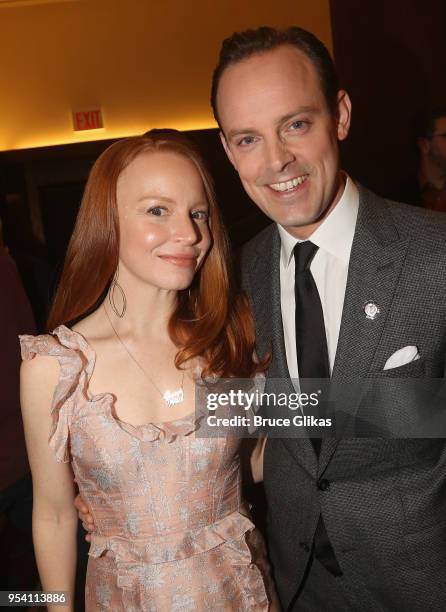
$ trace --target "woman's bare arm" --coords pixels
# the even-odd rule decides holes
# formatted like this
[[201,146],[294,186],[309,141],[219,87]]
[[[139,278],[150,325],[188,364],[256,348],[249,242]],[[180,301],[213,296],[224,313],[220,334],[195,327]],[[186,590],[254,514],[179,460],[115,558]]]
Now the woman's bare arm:
[[74,481],[70,464],[57,462],[53,451],[49,448],[48,439],[51,426],[51,405],[53,393],[59,376],[59,365],[53,357],[43,357],[36,355],[34,359],[23,362],[21,370],[21,400],[26,442],[33,481],[33,538],[37,563],[43,591],[64,591],[68,593],[68,606],[48,606],[48,611],[74,610],[74,585],[75,577],[77,516],[73,503],[75,495]]

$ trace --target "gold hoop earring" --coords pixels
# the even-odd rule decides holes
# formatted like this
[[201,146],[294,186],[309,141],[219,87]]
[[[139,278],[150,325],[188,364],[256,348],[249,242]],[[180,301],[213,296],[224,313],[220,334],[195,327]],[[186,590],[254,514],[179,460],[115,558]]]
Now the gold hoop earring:
[[[117,272],[112,281],[109,291],[108,296],[110,305],[113,311],[117,317],[122,318],[126,312],[127,302],[125,294],[122,288],[117,281],[118,274]],[[123,310],[119,311],[115,303],[115,290],[119,291],[122,303],[122,309]]]

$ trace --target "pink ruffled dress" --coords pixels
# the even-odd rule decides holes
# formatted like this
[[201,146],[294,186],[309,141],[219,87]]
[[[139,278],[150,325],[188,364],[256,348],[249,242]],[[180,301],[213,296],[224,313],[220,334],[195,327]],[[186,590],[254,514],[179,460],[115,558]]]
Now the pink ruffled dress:
[[53,423],[49,441],[58,461],[71,463],[80,492],[91,509],[96,528],[90,547],[86,586],[86,609],[118,612],[255,611],[269,611],[272,589],[262,540],[243,505],[241,494],[241,471],[238,451],[240,440],[233,438],[201,438],[194,436],[200,422],[194,415],[178,420],[135,427],[118,419],[113,412],[114,396],[108,392],[90,397],[87,387],[95,365],[95,353],[80,334],[61,325],[51,335],[21,336],[22,359],[32,359],[35,354],[56,356],[60,365],[60,379],[55,391],[52,406]]

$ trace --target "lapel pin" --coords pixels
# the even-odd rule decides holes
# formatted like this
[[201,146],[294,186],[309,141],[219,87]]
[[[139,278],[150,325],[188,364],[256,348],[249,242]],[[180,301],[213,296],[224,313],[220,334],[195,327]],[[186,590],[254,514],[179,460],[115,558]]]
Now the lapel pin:
[[364,306],[364,311],[367,319],[372,320],[374,320],[380,315],[381,311],[380,307],[376,304],[372,302],[367,302]]

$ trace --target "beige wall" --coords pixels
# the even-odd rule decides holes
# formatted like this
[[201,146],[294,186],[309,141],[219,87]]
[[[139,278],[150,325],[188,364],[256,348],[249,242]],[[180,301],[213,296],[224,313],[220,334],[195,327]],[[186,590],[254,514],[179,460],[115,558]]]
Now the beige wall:
[[[313,31],[331,48],[329,0],[188,0],[74,0],[35,2],[31,0],[0,1],[0,150],[6,150],[118,137],[138,133],[153,127],[175,127],[179,129],[195,129],[215,127],[208,103],[210,79],[222,39],[236,30],[267,24],[276,26],[296,24]],[[103,111],[104,129],[86,132],[73,132],[71,111],[80,109],[100,107]]]

